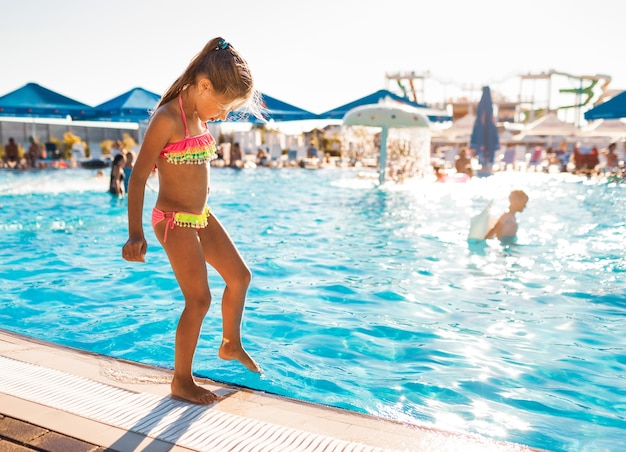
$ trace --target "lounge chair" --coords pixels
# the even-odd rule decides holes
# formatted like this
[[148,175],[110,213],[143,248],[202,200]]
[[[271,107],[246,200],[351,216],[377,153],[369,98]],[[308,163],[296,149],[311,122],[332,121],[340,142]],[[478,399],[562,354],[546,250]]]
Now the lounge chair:
[[515,168],[516,152],[516,148],[507,148],[503,154],[501,164],[502,170],[507,170],[510,164],[513,168],[514,170]]
[[539,146],[535,148],[531,157],[528,164],[527,169],[531,167],[536,171],[542,168],[543,164],[543,149]]

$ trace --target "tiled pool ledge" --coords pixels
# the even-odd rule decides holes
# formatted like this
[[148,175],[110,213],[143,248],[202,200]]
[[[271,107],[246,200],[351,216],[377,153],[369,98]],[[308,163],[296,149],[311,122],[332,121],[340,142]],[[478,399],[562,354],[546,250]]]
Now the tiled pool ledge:
[[0,330],[0,413],[38,425],[60,433],[108,448],[125,452],[137,450],[160,451],[318,451],[530,451],[534,449],[520,445],[498,442],[475,435],[439,430],[425,426],[407,425],[360,414],[296,401],[251,390],[202,380],[203,385],[224,397],[219,403],[205,407],[180,402],[169,398],[170,371],[132,363],[63,347]]

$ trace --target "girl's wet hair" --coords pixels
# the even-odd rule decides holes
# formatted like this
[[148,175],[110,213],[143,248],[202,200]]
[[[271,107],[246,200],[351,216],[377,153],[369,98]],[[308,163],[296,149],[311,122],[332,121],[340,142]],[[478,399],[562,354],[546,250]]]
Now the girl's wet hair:
[[159,102],[157,108],[175,98],[188,86],[194,84],[200,77],[206,77],[211,83],[215,93],[234,102],[241,101],[242,107],[249,113],[261,119],[261,102],[260,95],[255,89],[252,76],[247,63],[241,55],[226,41],[220,37],[216,37],[208,42],[202,50],[193,58],[184,72],[172,85],[163,96]]

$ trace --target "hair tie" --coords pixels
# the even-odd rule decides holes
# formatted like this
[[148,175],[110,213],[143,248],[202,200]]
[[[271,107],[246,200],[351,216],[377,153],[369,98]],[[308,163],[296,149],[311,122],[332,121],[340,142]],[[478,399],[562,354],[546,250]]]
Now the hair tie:
[[223,39],[220,39],[215,50],[222,50],[227,49],[230,45],[228,42]]

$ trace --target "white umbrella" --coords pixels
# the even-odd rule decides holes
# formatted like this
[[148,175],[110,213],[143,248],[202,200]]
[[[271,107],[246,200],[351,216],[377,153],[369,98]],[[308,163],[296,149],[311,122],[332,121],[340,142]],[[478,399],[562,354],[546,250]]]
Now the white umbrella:
[[384,180],[386,166],[387,150],[387,142],[388,132],[390,128],[425,128],[429,130],[430,125],[427,117],[417,109],[409,106],[396,103],[387,103],[383,103],[360,106],[350,110],[343,116],[343,125],[353,125],[375,127],[381,127],[381,137],[379,165],[379,180],[381,184]]

